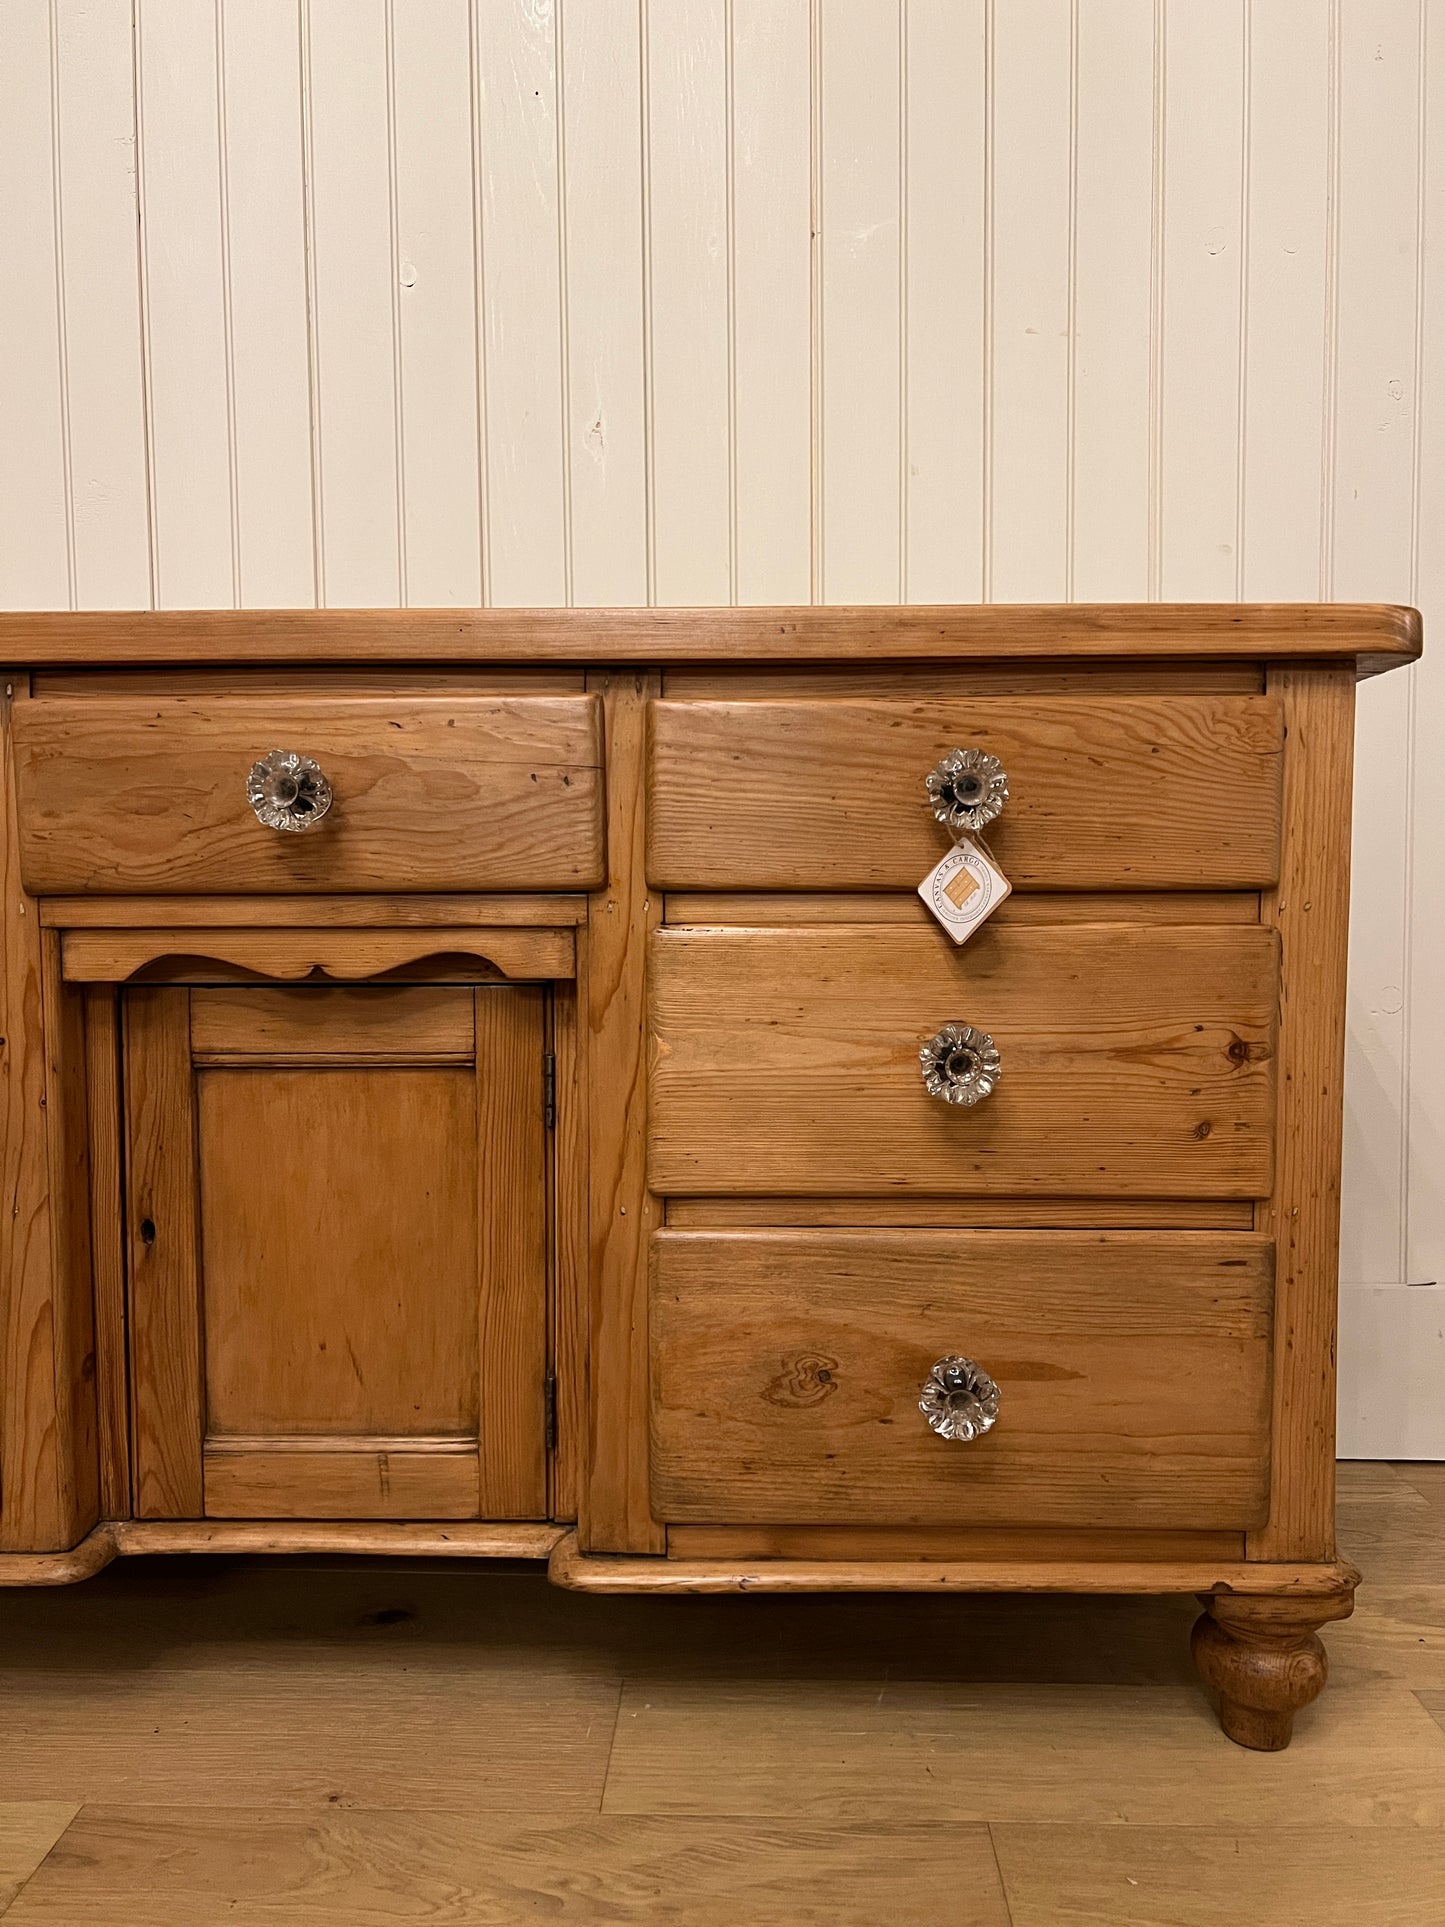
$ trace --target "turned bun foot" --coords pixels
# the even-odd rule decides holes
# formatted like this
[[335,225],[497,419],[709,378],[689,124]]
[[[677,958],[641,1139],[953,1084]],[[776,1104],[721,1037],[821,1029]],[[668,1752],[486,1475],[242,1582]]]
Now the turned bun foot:
[[1348,1616],[1353,1609],[1353,1591],[1330,1598],[1294,1599],[1274,1597],[1203,1596],[1206,1611],[1195,1624],[1192,1636],[1193,1657],[1202,1680],[1218,1694],[1221,1725],[1228,1738],[1252,1750],[1279,1751],[1290,1744],[1295,1713],[1318,1697],[1328,1678],[1327,1654],[1315,1630],[1328,1621]]

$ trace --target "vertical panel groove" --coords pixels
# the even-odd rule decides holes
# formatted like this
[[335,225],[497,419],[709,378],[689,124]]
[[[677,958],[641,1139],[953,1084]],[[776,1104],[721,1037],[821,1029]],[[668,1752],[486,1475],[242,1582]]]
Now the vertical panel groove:
[[898,117],[899,130],[898,189],[899,256],[899,403],[898,544],[899,558],[898,601],[908,602],[910,421],[909,244],[908,200],[909,176],[909,80],[908,0],[897,0],[899,46]]
[[994,100],[996,0],[985,0],[984,94],[983,268],[982,283],[983,318],[982,331],[982,507],[981,602],[993,601],[994,442],[994,405],[993,382],[994,343],[995,157],[996,135]]
[[1151,149],[1150,331],[1147,597],[1157,601],[1162,593],[1163,522],[1164,378],[1165,211],[1166,189],[1165,156],[1167,95],[1166,0],[1155,0],[1152,54],[1153,123]]
[[[1413,1033],[1417,817],[1415,809],[1420,670],[1414,665],[1404,672],[1407,677],[1405,738],[1404,891],[1402,943],[1402,1089],[1400,1167],[1403,1177],[1398,1197],[1402,1283],[1410,1284],[1409,1266],[1413,1253],[1411,1176],[1415,1109]],[[1428,93],[1428,0],[1418,0],[1417,57],[1417,135],[1415,289],[1409,574],[1411,605],[1420,600],[1420,520],[1425,326]]]
[[[1405,600],[1412,592],[1411,496],[1415,485],[1413,366],[1418,348],[1419,139],[1419,0],[1374,0],[1372,7],[1340,6],[1339,302],[1332,592],[1345,598],[1366,595]],[[1350,937],[1349,1056],[1341,1270],[1347,1287],[1404,1287],[1408,1256],[1401,1242],[1408,1090],[1405,1011],[1410,795],[1408,784],[1411,672],[1364,686],[1358,701],[1356,875],[1362,880]]]
[[647,604],[651,606],[657,602],[657,565],[655,528],[656,468],[654,394],[651,165],[652,155],[651,126],[650,0],[639,0],[640,113],[642,260],[642,329],[643,333]]
[[393,432],[395,455],[395,495],[398,601],[403,608],[409,603],[407,557],[407,479],[404,382],[401,309],[401,268],[399,247],[394,0],[385,0],[384,17],[388,214],[393,402]]
[[232,585],[232,607],[240,607],[242,602],[234,332],[230,219],[230,201],[224,24],[221,0],[215,0],[213,13],[216,62],[215,84],[216,92],[220,255],[227,442]]
[[1078,270],[1079,136],[1080,34],[1079,0],[1071,0],[1070,10],[1067,289],[1066,305],[1067,355],[1065,382],[1065,462],[1064,597],[1071,602],[1075,597],[1076,560],[1077,404],[1078,357],[1078,323],[1077,316]]
[[1330,0],[1328,44],[1327,226],[1325,256],[1325,330],[1323,420],[1321,470],[1319,595],[1323,601],[1334,598],[1334,551],[1338,418],[1338,349],[1340,298],[1339,262],[1341,209],[1340,180],[1341,90],[1341,0]]
[[473,210],[473,321],[476,374],[476,427],[477,439],[480,596],[482,607],[490,606],[490,476],[488,459],[486,334],[483,319],[485,311],[485,245],[482,216],[483,198],[482,172],[483,166],[480,62],[477,13],[479,0],[468,0],[468,38],[470,101],[471,183]]
[[70,402],[64,244],[62,147],[61,142],[57,0],[48,0],[48,29],[53,243],[54,247],[58,377],[61,419],[61,448],[68,608],[74,610],[78,603],[74,479]]
[[304,249],[305,254],[308,391],[311,462],[314,600],[318,607],[327,605],[324,527],[324,466],[321,433],[321,376],[317,320],[312,81],[310,0],[298,0],[298,27],[301,98]]
[[727,442],[728,556],[729,603],[736,607],[739,597],[737,307],[736,122],[736,37],[734,0],[724,0],[724,94],[726,278]]
[[1250,280],[1253,0],[1243,0],[1241,83],[1241,148],[1239,210],[1240,238],[1236,418],[1234,598],[1243,600],[1245,575],[1247,465],[1248,324]]
[[147,528],[147,559],[150,607],[157,607],[159,578],[156,517],[154,427],[152,402],[153,384],[151,363],[147,249],[144,180],[144,127],[141,76],[141,11],[143,0],[131,0],[131,48],[132,132],[134,160],[135,234],[140,326],[144,469]]
[[[1445,1165],[1438,1154],[1445,1128],[1445,1006],[1429,992],[1445,942],[1445,901],[1439,889],[1440,825],[1445,819],[1445,760],[1431,751],[1445,728],[1445,681],[1436,638],[1411,675],[1412,786],[1408,805],[1412,859],[1409,943],[1405,989],[1408,996],[1407,1049],[1410,1134],[1405,1184],[1408,1212],[1404,1277],[1413,1283],[1441,1277],[1445,1258]],[[1419,286],[1418,428],[1411,570],[1414,594],[1430,621],[1445,589],[1445,555],[1432,535],[1445,513],[1445,365],[1440,354],[1443,289],[1439,258],[1445,238],[1445,45],[1438,11],[1426,2],[1421,11],[1419,52],[1425,100],[1423,226],[1424,273]],[[1438,1292],[1416,1291],[1362,1295],[1365,1358],[1378,1361],[1378,1377],[1357,1369],[1357,1419],[1371,1449],[1399,1456],[1445,1459],[1445,1352],[1441,1348]],[[1394,1311],[1394,1329],[1381,1331],[1387,1307]]]
[[810,82],[809,106],[810,128],[810,331],[812,346],[810,382],[811,477],[810,484],[810,599],[815,605],[825,601],[823,530],[824,502],[824,427],[822,397],[824,342],[822,284],[822,235],[824,216],[822,155],[824,137],[821,38],[822,0],[810,0],[809,34]]
[[559,325],[559,371],[562,429],[562,503],[564,602],[569,608],[574,602],[574,567],[572,449],[572,405],[570,375],[570,321],[567,234],[567,164],[565,98],[565,0],[557,0],[554,19],[554,111],[556,130],[556,172]]
[[995,7],[991,83],[994,106],[991,421],[991,598],[999,601],[1062,600],[1067,578],[1071,176],[1073,60],[1072,0],[1036,0],[1030,7]]

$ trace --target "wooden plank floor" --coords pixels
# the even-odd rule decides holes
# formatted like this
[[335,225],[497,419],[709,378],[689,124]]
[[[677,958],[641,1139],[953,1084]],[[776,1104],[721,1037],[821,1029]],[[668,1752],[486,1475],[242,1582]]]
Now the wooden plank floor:
[[1367,1575],[1356,1619],[1327,1630],[1334,1679],[1284,1756],[1245,1754],[1223,1740],[1186,1659],[1192,1600],[889,1597],[630,1600],[560,1595],[527,1568],[221,1560],[124,1561],[82,1588],[0,1595],[0,1911],[5,1927],[478,1927],[528,1921],[873,1927],[936,1920],[963,1927],[1445,1927],[1445,1467],[1343,1466],[1340,1537]]

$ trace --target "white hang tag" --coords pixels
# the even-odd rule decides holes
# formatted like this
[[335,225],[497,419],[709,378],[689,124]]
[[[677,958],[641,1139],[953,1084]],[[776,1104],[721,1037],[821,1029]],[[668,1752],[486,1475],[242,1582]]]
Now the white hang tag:
[[1010,884],[982,846],[965,834],[919,886],[920,897],[956,944],[965,943],[1011,892]]

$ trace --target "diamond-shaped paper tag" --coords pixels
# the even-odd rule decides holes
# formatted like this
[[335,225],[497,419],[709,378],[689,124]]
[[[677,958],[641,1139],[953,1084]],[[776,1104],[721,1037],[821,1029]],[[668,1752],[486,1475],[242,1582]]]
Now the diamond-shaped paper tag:
[[920,897],[956,944],[965,943],[1011,892],[1010,883],[981,846],[965,834],[919,886]]

